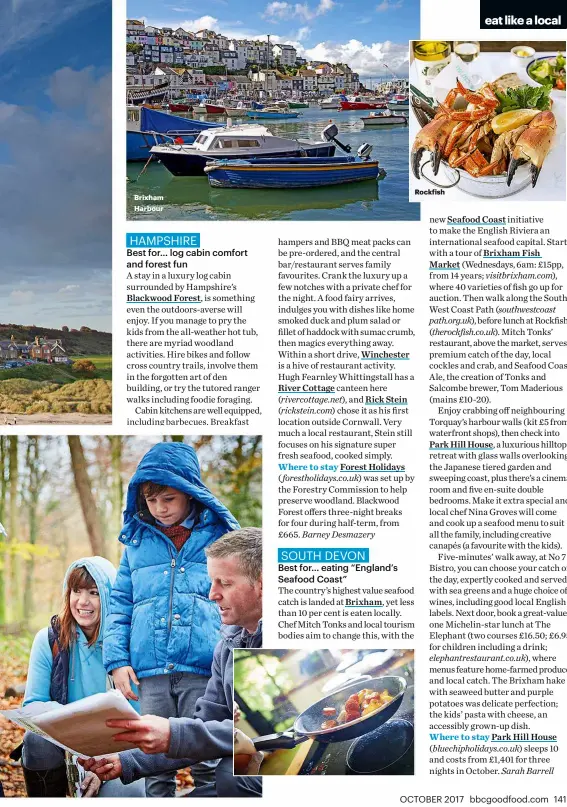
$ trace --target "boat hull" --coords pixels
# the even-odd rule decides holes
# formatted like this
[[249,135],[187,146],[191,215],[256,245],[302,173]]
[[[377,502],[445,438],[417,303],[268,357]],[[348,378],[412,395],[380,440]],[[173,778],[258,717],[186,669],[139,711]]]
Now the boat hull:
[[297,112],[264,112],[260,110],[251,110],[246,113],[246,116],[253,119],[271,119],[269,120],[293,119],[297,118],[300,114]]
[[225,107],[211,104],[205,104],[206,112],[208,114],[216,114],[220,115],[225,114]]
[[282,189],[313,188],[332,185],[340,185],[363,181],[378,180],[379,169],[377,161],[359,162],[343,162],[339,157],[337,162],[321,160],[310,160],[303,158],[288,164],[275,165],[273,161],[251,163],[247,165],[228,162],[209,166],[207,170],[210,185],[214,187],[261,189],[275,188]]
[[[205,166],[211,163],[215,158],[207,157],[197,153],[184,153],[180,151],[166,153],[159,152],[154,156],[175,176],[198,176],[203,175]],[[334,156],[336,146],[323,142],[319,145],[307,146],[289,151],[270,152],[269,158],[299,157],[306,155],[310,157],[329,157]],[[257,152],[253,154],[242,154],[234,155],[234,159],[244,160],[259,156]],[[225,157],[231,157],[228,153]]]
[[368,127],[388,125],[407,125],[407,118],[402,115],[388,115],[386,116],[369,116],[361,118],[364,127]]
[[289,101],[288,104],[291,110],[292,109],[296,109],[309,108],[309,104],[308,103],[298,102]]
[[169,103],[169,110],[172,112],[187,112],[191,111],[192,107],[190,105],[182,103]]
[[393,110],[398,110],[402,111],[409,110],[409,102],[400,103],[390,102],[387,105],[388,109]]
[[367,102],[357,102],[341,101],[340,106],[341,110],[346,111],[367,110],[386,109],[386,104]]

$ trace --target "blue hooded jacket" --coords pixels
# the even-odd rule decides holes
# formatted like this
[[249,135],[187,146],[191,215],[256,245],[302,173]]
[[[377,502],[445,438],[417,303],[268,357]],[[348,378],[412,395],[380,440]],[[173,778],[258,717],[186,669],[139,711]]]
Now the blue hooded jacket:
[[[47,627],[40,630],[34,640],[30,656],[24,701],[24,706],[34,702],[55,703],[73,702],[90,695],[105,692],[109,684],[103,661],[102,639],[109,611],[110,595],[117,572],[111,562],[104,558],[95,556],[76,560],[68,567],[63,584],[63,591],[65,595],[69,574],[74,568],[85,567],[97,585],[101,605],[99,638],[94,645],[89,646],[88,641],[81,629],[77,626],[77,639],[71,645],[68,651],[60,651],[54,661],[49,639],[49,631]],[[66,680],[61,679],[64,674]]]
[[[208,599],[210,584],[206,564],[205,548],[225,533],[239,528],[239,524],[224,505],[219,502],[201,481],[198,459],[194,448],[182,443],[158,443],[144,456],[129,484],[123,529],[119,539],[125,547],[111,597],[110,612],[104,639],[104,664],[107,671],[131,665],[139,678],[176,672],[210,675],[213,652],[219,637],[220,620],[217,605]],[[178,552],[170,539],[156,527],[153,519],[147,510],[140,488],[141,484],[149,481],[173,488],[193,497],[199,508],[198,517],[189,538]]]

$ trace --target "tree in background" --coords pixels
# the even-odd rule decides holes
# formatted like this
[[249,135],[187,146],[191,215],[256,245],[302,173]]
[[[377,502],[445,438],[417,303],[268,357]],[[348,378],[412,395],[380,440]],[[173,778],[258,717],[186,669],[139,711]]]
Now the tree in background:
[[223,500],[232,512],[239,513],[238,518],[243,526],[261,526],[261,467],[262,463],[261,450],[262,436],[239,436],[235,438],[223,438],[222,464],[220,470],[219,484],[224,496]]
[[19,481],[18,452],[18,437],[12,434],[9,438],[9,453],[8,462],[10,502],[8,525],[8,534],[10,541],[10,588],[12,611],[12,619],[17,622],[21,617],[20,599],[19,594],[21,590],[20,561],[19,555],[15,550],[19,535],[18,503]]
[[122,527],[122,510],[124,494],[124,487],[122,477],[122,470],[123,438],[120,436],[109,436],[111,459],[111,488],[110,501],[111,505],[110,524],[111,534],[115,541],[116,553],[115,561],[119,562],[121,553],[121,544],[116,540]]
[[[40,496],[44,486],[49,476],[49,472],[42,462],[41,451],[41,443],[42,439],[38,436],[29,436],[27,440],[26,457],[26,488],[23,497],[28,512],[29,534],[28,538],[30,546],[35,549],[38,539],[39,506]],[[25,562],[25,577],[23,593],[23,618],[25,623],[29,622],[32,615],[33,605],[33,577],[36,553],[32,549],[27,556]]]
[[[8,487],[6,473],[7,445],[8,437],[0,435],[0,524],[4,525],[6,518],[6,509],[7,493]],[[7,554],[6,549],[5,536],[0,533],[0,625],[5,624],[6,618],[6,582]]]
[[79,498],[85,524],[89,538],[93,555],[104,556],[105,541],[95,500],[93,495],[82,444],[80,436],[67,436],[71,458],[71,462],[76,490]]

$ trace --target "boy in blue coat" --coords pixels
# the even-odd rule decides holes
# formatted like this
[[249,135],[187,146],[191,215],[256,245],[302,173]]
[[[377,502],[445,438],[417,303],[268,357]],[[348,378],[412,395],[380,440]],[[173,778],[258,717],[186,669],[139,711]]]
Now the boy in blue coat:
[[[225,533],[239,528],[238,522],[201,481],[199,464],[194,448],[182,443],[158,443],[144,456],[129,484],[123,529],[119,539],[125,547],[111,597],[110,612],[103,644],[105,668],[112,674],[116,686],[129,699],[137,700],[130,681],[139,685],[142,713],[175,717],[193,713],[196,700],[203,695],[210,675],[214,648],[219,638],[220,618],[215,604],[208,599],[210,583],[207,573],[205,548]],[[151,797],[173,797],[175,793],[175,775],[161,774],[146,780],[146,796]],[[206,785],[213,782],[215,762],[205,762],[191,768],[198,795],[205,795]]]

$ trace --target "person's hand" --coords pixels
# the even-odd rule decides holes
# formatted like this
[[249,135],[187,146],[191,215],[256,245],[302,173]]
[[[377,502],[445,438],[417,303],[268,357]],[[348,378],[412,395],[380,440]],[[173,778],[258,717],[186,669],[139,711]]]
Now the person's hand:
[[136,720],[123,719],[106,720],[106,726],[125,730],[112,736],[115,742],[127,741],[140,748],[145,754],[152,754],[165,753],[169,750],[171,733],[168,719],[153,715],[145,715]]
[[79,763],[86,771],[91,772],[102,782],[113,780],[121,776],[122,772],[122,764],[118,754],[113,754],[104,758],[96,759],[90,758],[88,759],[80,758]]
[[83,798],[96,797],[102,784],[100,778],[93,772],[89,770],[80,786],[81,793]]
[[235,755],[251,755],[257,752],[252,740],[243,732],[240,729],[234,728],[233,733],[233,746]]
[[234,775],[258,775],[260,772],[260,768],[264,758],[264,752],[258,751],[251,755],[234,755]]
[[112,671],[112,675],[115,687],[128,699],[137,701],[139,698],[133,691],[131,687],[130,681],[133,681],[137,686],[139,683],[136,674],[131,666],[125,666],[113,669]]
[[240,708],[236,701],[233,701],[233,720],[234,724],[238,723],[242,716]]

